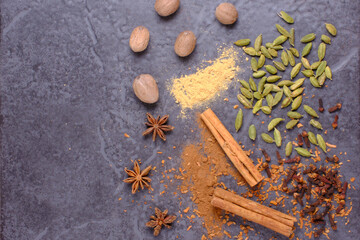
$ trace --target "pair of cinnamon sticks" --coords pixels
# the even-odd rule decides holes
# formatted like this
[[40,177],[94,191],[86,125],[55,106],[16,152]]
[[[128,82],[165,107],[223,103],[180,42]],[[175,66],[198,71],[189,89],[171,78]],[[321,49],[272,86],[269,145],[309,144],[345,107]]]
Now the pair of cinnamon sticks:
[[256,185],[264,179],[264,178],[257,169],[250,158],[246,154],[241,148],[240,146],[228,131],[218,118],[213,111],[209,108],[200,115],[202,119],[215,138],[226,154],[237,169],[250,186],[252,187]]
[[292,234],[293,230],[294,224],[297,220],[296,218],[260,204],[251,200],[244,198],[229,191],[220,188],[216,188],[211,202],[213,206],[235,214],[244,218],[248,220],[259,224],[288,237]]

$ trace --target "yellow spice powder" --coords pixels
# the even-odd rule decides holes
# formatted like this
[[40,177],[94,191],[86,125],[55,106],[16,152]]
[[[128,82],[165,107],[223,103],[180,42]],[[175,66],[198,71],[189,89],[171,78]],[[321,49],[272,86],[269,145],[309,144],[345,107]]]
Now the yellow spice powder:
[[192,109],[201,105],[219,95],[220,92],[226,90],[234,78],[239,70],[239,68],[236,64],[238,57],[237,51],[232,47],[219,50],[220,55],[216,60],[205,61],[210,65],[204,68],[197,68],[195,74],[181,76],[180,78],[173,79],[170,89],[171,93],[175,97],[176,102],[180,104],[182,109]]

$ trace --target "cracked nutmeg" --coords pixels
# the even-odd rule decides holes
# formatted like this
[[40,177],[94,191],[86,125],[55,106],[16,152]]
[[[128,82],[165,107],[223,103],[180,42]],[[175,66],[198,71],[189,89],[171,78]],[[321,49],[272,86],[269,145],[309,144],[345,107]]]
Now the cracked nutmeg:
[[164,226],[168,228],[171,228],[170,224],[176,220],[176,216],[172,215],[167,215],[168,211],[166,208],[166,210],[162,212],[160,209],[156,208],[155,209],[155,215],[154,215],[150,217],[151,219],[150,221],[146,223],[146,226],[149,227],[154,228],[154,236],[158,236],[163,225]]
[[164,125],[167,121],[169,117],[169,115],[165,115],[162,117],[159,116],[155,119],[150,113],[146,113],[148,122],[145,123],[145,125],[149,127],[148,129],[143,132],[143,136],[153,133],[153,141],[155,141],[157,134],[162,140],[166,141],[166,137],[164,132],[168,131],[172,131],[174,128],[173,126],[169,125]]
[[125,167],[125,171],[129,176],[130,177],[124,180],[123,181],[127,183],[132,183],[132,194],[135,194],[139,188],[139,185],[143,190],[145,185],[148,188],[150,188],[149,182],[150,184],[151,180],[149,177],[146,177],[150,171],[152,166],[149,166],[142,171],[141,170],[139,165],[137,161],[134,161],[134,166],[133,170],[130,170],[126,168]]

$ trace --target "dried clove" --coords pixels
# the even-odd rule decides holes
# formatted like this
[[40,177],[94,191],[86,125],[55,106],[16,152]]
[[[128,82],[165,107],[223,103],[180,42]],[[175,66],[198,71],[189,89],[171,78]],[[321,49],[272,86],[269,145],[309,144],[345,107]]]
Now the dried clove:
[[302,206],[303,206],[303,202],[301,198],[300,199],[300,194],[298,193],[294,193],[293,196],[296,201]]
[[264,168],[269,178],[271,178],[271,173],[269,165],[266,161],[263,165],[264,165]]
[[348,182],[344,182],[343,186],[341,190],[341,193],[339,198],[342,200],[345,200],[346,196],[346,192],[348,187]]
[[307,147],[308,148],[310,148],[310,142],[308,138],[308,133],[305,131],[303,131],[302,134],[301,134],[304,140],[305,144]]
[[269,162],[271,161],[271,158],[270,157],[264,149],[261,150],[264,156],[266,161]]
[[324,111],[323,102],[321,98],[319,98],[319,111],[322,112]]
[[316,207],[317,206],[321,204],[323,204],[321,203],[325,200],[321,197],[317,199],[314,203],[310,204],[310,206]]
[[339,214],[341,211],[341,209],[342,211],[345,206],[345,201],[343,200],[341,200],[337,209],[336,210],[336,214]]
[[280,164],[280,166],[283,162],[283,160],[280,155],[279,151],[276,151],[277,161],[278,159],[278,164]]
[[336,129],[338,125],[338,116],[336,113],[334,120],[332,124],[333,129]]
[[287,163],[299,163],[301,160],[300,156],[296,155],[298,156],[296,156],[293,158],[288,159],[283,162]]
[[298,134],[298,144],[299,146],[303,146],[303,139],[301,134]]
[[334,220],[334,218],[332,214],[330,213],[329,212],[328,216],[331,227],[333,230],[337,230],[337,226]]
[[312,183],[309,181],[308,182],[307,188],[306,192],[305,197],[307,200],[308,202],[310,200],[311,196]]
[[287,185],[295,174],[297,170],[298,169],[294,166],[293,166],[288,174],[286,179],[284,179],[282,186],[282,188],[284,191],[287,187]]
[[328,112],[331,113],[341,109],[342,105],[341,103],[337,103],[336,105],[328,109]]
[[310,165],[310,166],[303,171],[303,174],[306,174],[311,173],[315,171],[317,169],[315,165],[311,164]]

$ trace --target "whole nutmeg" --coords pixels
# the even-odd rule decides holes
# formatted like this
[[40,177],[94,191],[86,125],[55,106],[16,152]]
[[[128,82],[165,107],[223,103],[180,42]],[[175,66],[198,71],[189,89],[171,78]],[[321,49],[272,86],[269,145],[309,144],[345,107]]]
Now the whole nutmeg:
[[180,4],[180,0],[156,0],[155,5],[155,10],[160,16],[165,17],[170,15],[177,11],[177,8],[178,10]]
[[150,36],[149,32],[147,28],[143,26],[137,26],[132,32],[129,41],[129,45],[133,52],[141,52],[145,50],[147,48]]
[[159,98],[159,92],[157,84],[154,78],[149,74],[141,74],[134,79],[133,84],[133,89],[135,94],[142,102],[151,104],[157,102]]
[[238,17],[238,12],[233,4],[229,3],[221,3],[221,5],[220,3],[216,9],[215,14],[215,15],[219,22],[223,24],[228,25],[235,23]]
[[181,57],[185,57],[191,54],[195,48],[196,42],[196,38],[193,32],[191,31],[183,31],[185,32],[181,32],[178,36],[175,43],[174,48],[176,54]]

